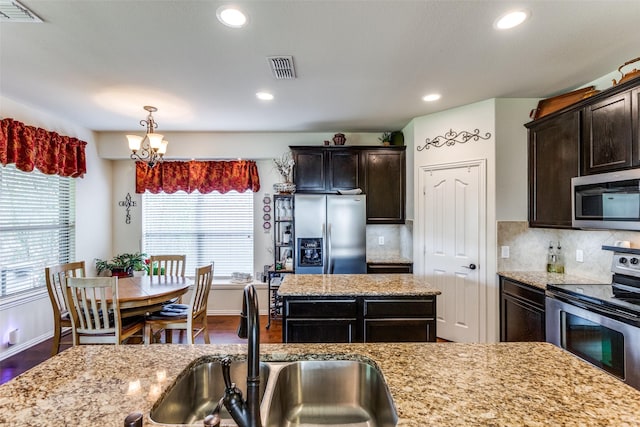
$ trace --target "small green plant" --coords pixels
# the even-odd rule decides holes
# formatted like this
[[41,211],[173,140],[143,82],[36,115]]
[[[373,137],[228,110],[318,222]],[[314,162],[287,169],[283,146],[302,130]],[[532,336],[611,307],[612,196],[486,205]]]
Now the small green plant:
[[121,270],[126,272],[148,270],[148,254],[137,252],[135,253],[125,253],[116,255],[110,260],[106,260],[96,259],[95,265],[98,275],[105,271]]
[[383,132],[381,136],[378,139],[385,145],[389,145],[391,141],[391,138],[392,132]]

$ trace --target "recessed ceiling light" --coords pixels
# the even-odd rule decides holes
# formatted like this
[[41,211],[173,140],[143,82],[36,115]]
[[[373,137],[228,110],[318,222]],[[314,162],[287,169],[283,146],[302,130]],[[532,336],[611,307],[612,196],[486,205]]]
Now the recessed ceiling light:
[[529,13],[523,10],[518,10],[505,14],[498,18],[495,22],[494,27],[501,30],[513,28],[523,23],[528,17]]
[[244,26],[247,21],[247,17],[242,11],[235,7],[227,6],[222,6],[217,9],[216,13],[217,19],[225,25],[234,28],[240,28]]
[[422,99],[427,102],[431,102],[439,100],[441,97],[441,95],[440,94],[432,93],[434,94],[429,94],[423,97]]
[[272,100],[274,99],[274,95],[270,93],[266,92],[257,92],[256,95],[257,98],[261,100]]

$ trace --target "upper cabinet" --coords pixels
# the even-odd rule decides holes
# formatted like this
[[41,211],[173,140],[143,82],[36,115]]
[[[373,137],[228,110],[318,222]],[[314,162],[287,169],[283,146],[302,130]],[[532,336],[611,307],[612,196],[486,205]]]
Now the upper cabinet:
[[367,195],[367,224],[382,224],[405,223],[406,163],[405,146],[290,146],[295,163],[294,172],[294,182],[298,193],[336,193],[340,190],[360,188]]
[[531,227],[571,228],[571,177],[595,174],[640,167],[640,77],[601,92],[596,95],[526,124],[529,134],[529,223]]
[[637,138],[635,145],[632,133],[632,98],[630,90],[610,96],[598,102],[584,106],[584,115],[582,147],[582,175],[588,175],[630,168],[638,165],[638,149]]
[[529,175],[529,225],[533,227],[572,228],[571,191],[571,178],[579,175],[580,111],[569,111],[553,117],[542,119],[535,123],[529,124],[529,145],[528,149]]
[[296,185],[296,191],[310,193],[334,193],[340,190],[352,189],[360,187],[360,167],[359,152],[344,147],[332,147],[296,146],[291,148],[295,163],[294,172],[294,181]]
[[367,197],[367,222],[371,224],[383,224],[404,223],[405,219],[406,167],[405,147],[401,146],[398,150],[390,150],[384,147],[366,150],[362,152],[364,178],[363,183]]

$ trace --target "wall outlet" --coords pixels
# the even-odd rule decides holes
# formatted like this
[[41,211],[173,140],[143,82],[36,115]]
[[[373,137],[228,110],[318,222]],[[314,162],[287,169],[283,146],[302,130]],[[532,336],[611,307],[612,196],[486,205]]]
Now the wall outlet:
[[379,236],[378,239],[378,244],[380,245],[384,245],[384,236]]
[[576,249],[576,261],[579,262],[584,262],[583,252],[584,251],[580,249]]
[[510,247],[508,246],[501,246],[501,258],[509,258],[510,256]]

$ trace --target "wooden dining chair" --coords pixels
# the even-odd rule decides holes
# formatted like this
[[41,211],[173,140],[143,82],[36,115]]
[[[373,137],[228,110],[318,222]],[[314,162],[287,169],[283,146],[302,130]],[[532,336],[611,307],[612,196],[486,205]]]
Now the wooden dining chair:
[[62,264],[45,268],[45,276],[47,289],[52,306],[54,319],[54,332],[51,356],[56,355],[59,351],[62,334],[62,328],[72,328],[72,323],[64,296],[65,282],[67,277],[85,277],[85,261],[75,262]]
[[144,329],[144,318],[137,317],[122,319],[118,298],[118,277],[105,277],[85,278],[67,277],[65,291],[67,305],[71,316],[74,346],[84,344],[120,344],[137,333],[142,336]]
[[191,296],[190,304],[186,305],[182,304],[169,304],[163,307],[161,311],[150,314],[147,318],[145,324],[145,342],[149,343],[153,342],[154,335],[164,330],[165,334],[165,342],[171,342],[171,334],[173,330],[186,331],[187,339],[188,344],[194,344],[196,338],[199,334],[203,334],[205,343],[209,344],[210,342],[207,325],[207,306],[209,293],[213,278],[213,263],[196,269],[196,281],[193,292]]
[[172,276],[185,277],[186,255],[152,255],[149,257],[150,273],[149,271],[150,276],[155,276],[160,277],[165,276]]

